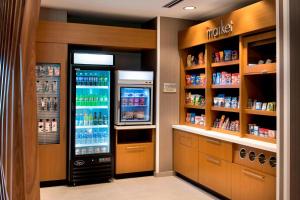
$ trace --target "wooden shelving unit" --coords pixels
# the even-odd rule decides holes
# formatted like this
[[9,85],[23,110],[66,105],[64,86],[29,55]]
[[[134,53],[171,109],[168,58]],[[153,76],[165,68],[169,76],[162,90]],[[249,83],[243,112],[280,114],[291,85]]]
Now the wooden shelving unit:
[[185,89],[191,89],[189,90],[194,89],[206,89],[206,86],[186,86]]
[[218,107],[214,106],[210,108],[212,109],[210,110],[217,111],[230,112],[239,113],[240,111],[241,110],[236,108],[232,108]]
[[[246,37],[242,36],[229,38],[181,50],[181,84],[180,123],[191,126],[216,131],[221,133],[239,136],[265,142],[276,143],[276,139],[272,138],[266,138],[248,134],[248,125],[253,123],[263,128],[268,128],[272,130],[276,130],[276,111],[267,111],[247,109],[248,98],[257,99],[263,102],[276,102],[276,91],[274,93],[274,88],[276,89],[276,59],[273,55],[276,49],[273,50],[275,39],[275,31],[268,32]],[[239,84],[227,85],[213,85],[212,74],[218,72],[222,71],[230,73],[239,73],[240,79]],[[217,117],[219,119],[223,114],[231,120],[239,120],[240,124],[240,129],[238,132],[216,128],[212,128]],[[239,101],[239,108],[237,109],[213,106],[213,97],[217,96],[221,94],[232,97],[238,97]],[[212,55],[215,52],[226,50],[226,49],[237,50],[239,54],[239,59],[225,62],[213,62]],[[205,65],[197,65],[190,67],[186,67],[186,57],[193,52],[193,48],[205,52]],[[198,93],[205,94],[206,102],[204,107],[185,105],[185,96],[186,92]],[[200,73],[200,71],[206,75],[206,86],[185,86],[185,78],[186,74]],[[206,122],[205,127],[188,123],[186,121],[186,112],[191,112],[205,114]],[[269,58],[272,62],[268,64],[263,64],[249,65],[249,63],[254,63],[263,60],[265,63]],[[267,55],[261,56],[261,54],[267,52]]]
[[212,62],[211,67],[222,67],[226,66],[239,65],[240,60],[234,60],[232,61],[221,62],[213,63]]
[[238,85],[212,85],[211,88],[214,89],[237,89],[241,87]]
[[205,109],[205,106],[191,105],[185,105],[185,108],[196,109]]
[[189,67],[185,67],[186,72],[187,71],[194,70],[204,69],[207,67],[204,65],[196,65]]
[[257,115],[270,116],[276,117],[276,111],[264,111],[260,110],[248,109],[244,109],[244,112],[247,114]]

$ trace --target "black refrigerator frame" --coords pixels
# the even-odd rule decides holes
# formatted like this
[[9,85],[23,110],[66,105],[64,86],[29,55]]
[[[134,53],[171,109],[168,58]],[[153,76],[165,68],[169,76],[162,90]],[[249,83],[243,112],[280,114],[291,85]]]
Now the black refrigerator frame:
[[[68,138],[67,151],[68,155],[67,166],[67,174],[68,184],[72,186],[95,183],[108,182],[112,181],[114,170],[115,162],[114,154],[115,156],[115,152],[114,144],[115,146],[114,135],[114,101],[115,91],[114,87],[115,75],[115,56],[110,53],[103,53],[103,51],[90,50],[82,49],[73,49],[69,51],[69,66],[68,91],[69,96],[68,105]],[[75,155],[75,129],[76,97],[76,69],[89,70],[110,71],[110,128],[109,132],[110,136],[110,152],[108,153],[93,154],[81,155]],[[95,54],[95,53],[114,56],[113,65],[102,65],[80,64],[74,64],[74,53],[88,53]],[[74,167],[76,163],[77,167]]]

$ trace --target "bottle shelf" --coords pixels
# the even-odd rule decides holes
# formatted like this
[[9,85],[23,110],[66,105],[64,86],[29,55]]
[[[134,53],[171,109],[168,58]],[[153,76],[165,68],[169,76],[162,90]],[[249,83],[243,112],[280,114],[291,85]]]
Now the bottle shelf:
[[193,86],[186,86],[185,89],[203,89],[207,88],[204,86],[197,85]]
[[77,84],[76,89],[109,89],[109,86],[94,86],[82,85],[78,85]]
[[254,135],[246,133],[246,134],[243,135],[244,138],[248,138],[250,139],[262,141],[276,144],[276,139],[272,138],[267,138]]
[[108,146],[108,143],[90,143],[88,144],[76,144],[75,147],[77,148],[84,147],[88,147],[103,146]]
[[185,108],[200,109],[205,109],[205,106],[193,105],[185,105]]
[[226,66],[239,65],[240,60],[239,62],[239,60],[234,60],[232,61],[221,62],[213,63],[212,62],[211,67],[222,67]]
[[244,109],[244,112],[247,114],[258,115],[267,116],[271,116],[276,117],[276,111],[264,111],[260,110],[248,109]]
[[189,67],[187,66],[186,65],[185,70],[188,71],[193,70],[204,69],[207,67],[204,65],[194,65]]
[[76,129],[87,129],[102,128],[107,128],[110,126],[106,125],[89,125],[85,126],[76,126]]
[[240,111],[240,109],[236,108],[230,108],[220,107],[215,106],[211,107],[211,110],[215,111],[219,111],[230,112],[239,113]]
[[240,85],[212,85],[211,88],[216,89],[236,89],[240,88]]
[[108,109],[108,106],[76,106],[76,109]]

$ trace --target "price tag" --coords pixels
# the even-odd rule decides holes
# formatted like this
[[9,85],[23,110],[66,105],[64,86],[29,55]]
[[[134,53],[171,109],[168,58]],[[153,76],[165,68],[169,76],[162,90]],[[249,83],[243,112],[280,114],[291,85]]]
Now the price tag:
[[176,83],[164,83],[164,85],[163,92],[168,93],[176,93],[177,89],[176,91]]

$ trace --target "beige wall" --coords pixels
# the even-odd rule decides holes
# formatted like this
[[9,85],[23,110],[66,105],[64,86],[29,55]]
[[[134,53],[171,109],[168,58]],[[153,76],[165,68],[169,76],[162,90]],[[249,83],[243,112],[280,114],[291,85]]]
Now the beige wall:
[[[179,93],[180,67],[180,61],[178,49],[178,31],[182,30],[196,23],[192,21],[170,18],[160,17],[160,47],[158,51],[160,52],[160,59],[159,80],[160,84],[159,103],[159,159],[158,173],[159,172],[173,171],[173,162],[172,131],[171,124],[179,124]],[[177,83],[177,93],[163,93],[163,83]]]

